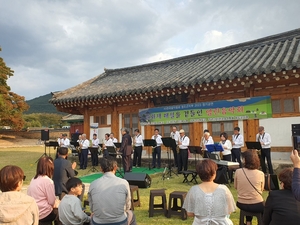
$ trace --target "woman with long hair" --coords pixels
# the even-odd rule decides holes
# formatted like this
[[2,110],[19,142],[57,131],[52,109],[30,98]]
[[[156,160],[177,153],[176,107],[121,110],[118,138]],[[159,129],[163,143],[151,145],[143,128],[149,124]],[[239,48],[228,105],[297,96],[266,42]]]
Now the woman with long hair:
[[54,221],[58,222],[58,216],[57,209],[59,204],[59,200],[57,200],[55,194],[54,183],[52,179],[54,168],[53,159],[47,156],[45,157],[41,157],[38,162],[37,165],[36,173],[34,177],[31,181],[29,186],[27,190],[28,195],[35,199],[39,209],[39,221],[42,222]]

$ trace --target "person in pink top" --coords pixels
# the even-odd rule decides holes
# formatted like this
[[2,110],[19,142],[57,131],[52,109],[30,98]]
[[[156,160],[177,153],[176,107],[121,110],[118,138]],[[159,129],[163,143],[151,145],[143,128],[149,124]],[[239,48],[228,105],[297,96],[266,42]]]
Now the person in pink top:
[[39,221],[42,222],[55,221],[55,224],[59,224],[58,213],[57,209],[60,201],[56,199],[54,187],[54,183],[51,178],[53,174],[54,168],[53,159],[50,157],[41,157],[38,162],[37,167],[36,173],[35,177],[31,180],[30,184],[27,190],[27,194],[35,199],[39,209]]

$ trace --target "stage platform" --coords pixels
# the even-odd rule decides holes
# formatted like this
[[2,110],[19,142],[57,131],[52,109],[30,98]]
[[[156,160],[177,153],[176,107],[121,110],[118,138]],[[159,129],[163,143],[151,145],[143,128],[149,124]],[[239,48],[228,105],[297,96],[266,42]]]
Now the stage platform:
[[[150,169],[147,167],[141,167],[139,168],[133,168],[131,173],[145,173],[149,175],[157,174],[158,173],[162,173],[164,170],[164,168],[162,168],[158,169],[158,168],[148,170]],[[95,173],[87,175],[80,177],[79,177],[82,181],[84,183],[90,183],[95,180],[99,178],[104,174],[100,172],[96,172],[98,173]],[[117,171],[116,176],[121,177],[120,173],[118,172]],[[124,175],[123,171],[121,171],[121,174]]]

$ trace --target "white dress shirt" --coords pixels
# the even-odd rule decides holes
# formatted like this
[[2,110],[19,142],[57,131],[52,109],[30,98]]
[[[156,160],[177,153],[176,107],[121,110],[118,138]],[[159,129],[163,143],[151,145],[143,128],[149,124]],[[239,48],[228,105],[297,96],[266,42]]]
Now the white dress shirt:
[[156,140],[157,146],[161,146],[163,143],[161,137],[162,139],[162,136],[158,134],[157,136],[155,135],[152,136],[152,139],[155,140]]
[[88,139],[84,139],[86,140],[81,140],[82,147],[80,148],[83,149],[88,149],[88,148],[90,145],[90,143]]
[[141,134],[137,134],[139,135],[135,136],[135,145],[136,147],[144,145],[143,144],[143,138]]
[[263,144],[261,144],[263,149],[266,148],[271,148],[271,138],[270,134],[266,133],[264,133],[261,135],[258,133],[256,136],[256,140],[259,142],[263,142]]
[[204,137],[203,140],[204,138],[203,142],[204,150],[207,150],[206,145],[214,144],[214,143],[213,139],[210,135],[207,141]]
[[118,143],[118,140],[115,138],[113,138],[112,141],[114,143]]
[[97,137],[96,139],[92,139],[92,147],[99,147],[99,140]]
[[188,137],[184,135],[185,136],[180,137],[179,141],[181,142],[181,146],[180,144],[179,147],[181,149],[188,149],[188,148],[190,141],[189,137]]
[[106,146],[115,146],[112,139],[110,137],[108,140],[104,140],[105,147]]
[[175,140],[177,146],[178,144],[178,142],[180,138],[180,134],[177,130],[175,133],[173,132],[170,133],[170,137]]
[[64,139],[60,139],[60,146],[63,147],[68,147],[70,144],[70,142],[68,138]]
[[220,143],[222,146],[224,150],[222,153],[223,155],[227,155],[231,154],[232,145],[230,140],[226,140],[224,144],[223,143],[221,140]]
[[244,146],[244,140],[243,135],[239,134],[235,135],[236,134],[232,135],[232,141],[234,144],[233,143],[232,148],[240,148]]

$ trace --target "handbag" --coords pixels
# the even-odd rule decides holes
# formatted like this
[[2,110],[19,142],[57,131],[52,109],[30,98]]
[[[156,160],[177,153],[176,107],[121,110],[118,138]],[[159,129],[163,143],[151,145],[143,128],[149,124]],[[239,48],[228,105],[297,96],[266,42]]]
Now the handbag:
[[264,175],[265,181],[264,190],[269,191],[275,190],[279,190],[279,187],[277,175],[273,174],[266,174]]

